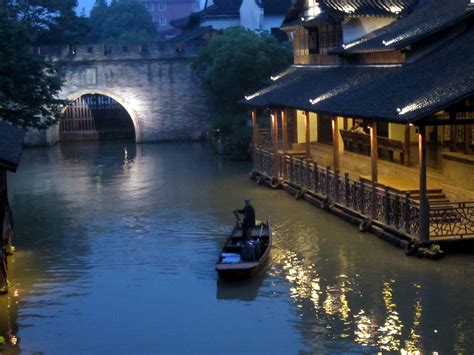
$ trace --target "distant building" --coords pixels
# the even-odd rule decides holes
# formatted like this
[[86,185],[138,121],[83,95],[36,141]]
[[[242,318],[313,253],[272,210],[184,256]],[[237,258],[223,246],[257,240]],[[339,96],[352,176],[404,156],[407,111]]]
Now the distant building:
[[207,2],[207,6],[202,10],[198,12],[194,12],[188,16],[177,20],[172,21],[171,25],[179,29],[183,32],[198,27],[206,27],[211,26],[214,30],[219,30],[231,27],[243,27],[255,31],[267,31],[274,34],[281,33],[279,29],[291,4],[291,0],[212,0]]
[[170,21],[180,18],[188,16],[194,11],[199,11],[199,0],[139,0],[145,6],[152,16],[154,22],[159,33],[166,37],[175,35],[178,31],[170,25]]
[[8,123],[0,122],[0,293],[4,293],[8,291],[6,254],[12,252],[11,241],[13,233],[13,219],[11,210],[9,204],[7,191],[7,171],[15,172],[19,163],[20,157],[22,152],[24,136],[24,131],[14,127]]

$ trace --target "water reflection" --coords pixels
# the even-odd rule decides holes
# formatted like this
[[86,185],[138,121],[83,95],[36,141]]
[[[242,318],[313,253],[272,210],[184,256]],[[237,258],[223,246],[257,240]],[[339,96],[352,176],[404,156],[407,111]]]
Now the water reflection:
[[[287,250],[277,250],[274,253],[273,277],[282,276],[290,283],[289,294],[298,308],[302,309],[300,316],[304,318],[308,311],[313,312],[318,320],[323,316],[328,323],[327,328],[334,329],[334,333],[341,338],[352,338],[361,345],[385,351],[399,351],[412,354],[420,353],[421,348],[421,337],[418,333],[422,316],[422,309],[421,300],[418,294],[414,300],[412,320],[403,324],[399,313],[393,299],[394,280],[385,281],[379,295],[374,298],[370,297],[373,303],[365,306],[369,306],[368,310],[356,308],[360,303],[359,299],[371,294],[371,288],[354,290],[350,276],[343,274],[331,275],[333,280],[327,278],[322,281],[317,271],[318,265],[307,261],[303,258],[298,257],[297,253]],[[409,335],[402,347],[401,340],[403,335],[401,330],[405,327],[410,329]],[[350,304],[349,299],[355,299],[354,306]],[[356,286],[358,274],[355,278]],[[308,304],[307,300],[311,300],[311,304]]]
[[[259,187],[248,179],[249,164],[222,161],[198,144],[135,145],[122,142],[63,144],[49,149],[25,149],[19,172],[11,177],[10,195],[17,226],[15,241],[18,251],[10,260],[12,291],[7,297],[0,297],[0,335],[8,339],[8,352],[68,353],[71,349],[83,353],[105,352],[116,353],[154,352],[158,341],[162,353],[189,353],[190,346],[197,353],[220,354],[231,345],[234,353],[272,353],[276,354],[360,352],[445,353],[471,351],[474,347],[474,287],[467,281],[474,277],[474,261],[471,255],[451,256],[438,263],[404,257],[400,251],[320,210],[282,192]],[[258,219],[270,221],[274,232],[272,260],[267,271],[246,283],[228,284],[218,282],[214,268],[217,255],[234,222],[230,211],[240,206],[244,195],[252,195]],[[246,329],[245,341],[229,341],[229,334],[240,334]],[[90,335],[84,340],[82,336],[85,328]]]
[[216,298],[219,300],[233,300],[248,301],[252,301],[256,299],[259,293],[260,288],[267,274],[264,271],[249,280],[244,280],[240,282],[226,282],[218,278],[217,287]]

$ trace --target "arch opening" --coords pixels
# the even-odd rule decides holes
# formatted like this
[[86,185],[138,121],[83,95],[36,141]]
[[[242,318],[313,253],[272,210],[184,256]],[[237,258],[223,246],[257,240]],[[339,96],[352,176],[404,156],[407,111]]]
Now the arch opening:
[[59,141],[95,140],[108,140],[113,139],[132,140],[136,140],[137,134],[135,121],[126,108],[119,102],[110,96],[105,94],[97,93],[85,93],[73,99],[66,107],[59,122]]

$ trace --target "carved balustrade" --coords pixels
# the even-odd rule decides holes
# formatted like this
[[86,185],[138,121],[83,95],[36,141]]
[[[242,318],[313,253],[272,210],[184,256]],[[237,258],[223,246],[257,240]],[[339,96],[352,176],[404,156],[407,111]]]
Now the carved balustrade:
[[[285,167],[285,172],[280,171],[278,176],[285,177],[285,181],[302,188],[306,189],[331,203],[335,203],[404,233],[417,237],[419,230],[419,202],[411,198],[409,193],[403,193],[380,184],[375,184],[364,179],[356,180],[349,178],[348,174],[342,174],[327,167],[321,167],[317,163],[295,156],[279,154],[279,164],[280,170]],[[474,236],[474,202],[440,204],[430,203],[430,238]],[[273,167],[273,154],[263,149],[257,149],[255,164],[256,170],[272,177]]]

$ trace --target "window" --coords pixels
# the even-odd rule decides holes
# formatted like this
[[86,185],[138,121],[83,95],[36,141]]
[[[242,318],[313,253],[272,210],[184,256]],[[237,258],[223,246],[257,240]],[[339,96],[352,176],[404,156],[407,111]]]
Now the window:
[[150,11],[154,11],[154,4],[152,3],[146,3],[145,5],[147,9],[148,10]]
[[159,25],[162,27],[166,26],[167,24],[167,18],[165,17],[160,17],[159,21]]
[[309,52],[310,54],[315,53],[319,53],[318,34],[318,29],[316,28],[310,28],[308,31],[308,44]]
[[123,53],[124,52],[128,52],[129,51],[128,46],[124,45],[122,48]]
[[89,53],[93,53],[93,47],[87,47],[87,52]]
[[159,3],[158,5],[159,11],[166,11],[166,3]]

